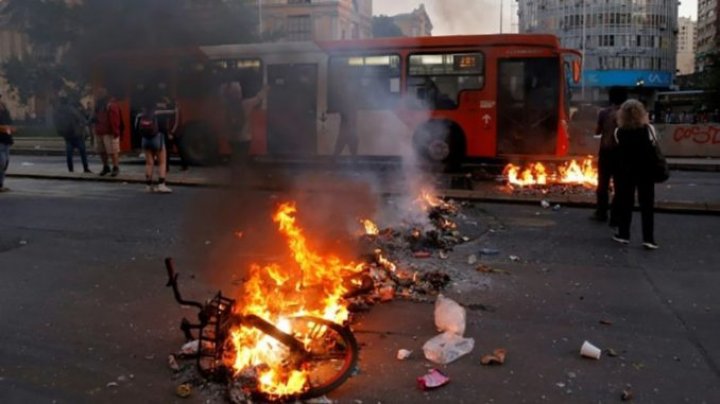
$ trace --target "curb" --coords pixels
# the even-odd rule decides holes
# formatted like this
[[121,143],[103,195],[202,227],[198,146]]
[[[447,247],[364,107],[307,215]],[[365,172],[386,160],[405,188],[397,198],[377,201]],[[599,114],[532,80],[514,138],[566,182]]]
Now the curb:
[[[563,207],[590,209],[595,207],[595,203],[574,195],[558,196],[547,195],[543,196],[528,196],[494,195],[475,191],[446,189],[438,192],[444,197],[464,201],[533,206],[538,206],[543,199],[553,205],[559,205]],[[703,203],[668,201],[656,201],[655,211],[661,213],[684,214],[720,216],[720,202]],[[114,182],[129,184],[145,184],[145,180],[141,178],[113,177],[101,177],[96,174],[85,176],[30,174],[16,174],[8,173],[5,177],[12,178],[39,179],[69,181]],[[172,180],[168,179],[167,183],[171,186],[202,188],[219,188],[228,186],[227,184],[199,179]],[[283,187],[264,184],[252,187],[255,191],[278,192],[286,191]],[[298,191],[308,193],[326,192],[330,189],[305,188]],[[401,193],[394,191],[385,191],[380,194],[386,196],[396,196]]]

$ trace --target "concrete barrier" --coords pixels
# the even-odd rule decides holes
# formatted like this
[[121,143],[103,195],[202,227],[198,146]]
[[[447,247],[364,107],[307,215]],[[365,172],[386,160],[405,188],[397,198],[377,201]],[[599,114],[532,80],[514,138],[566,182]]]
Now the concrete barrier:
[[[720,123],[708,123],[706,124],[656,124],[655,126],[663,153],[668,157],[712,157],[716,158],[720,157]],[[583,125],[583,123],[575,123],[571,127],[570,154],[578,155],[596,154],[599,147],[599,140],[593,138],[592,129],[593,125]]]

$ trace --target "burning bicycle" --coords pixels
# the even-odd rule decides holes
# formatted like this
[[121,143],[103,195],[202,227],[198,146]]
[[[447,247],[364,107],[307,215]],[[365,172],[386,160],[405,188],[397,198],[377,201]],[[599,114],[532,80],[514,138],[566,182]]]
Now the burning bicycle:
[[357,364],[359,351],[357,341],[349,328],[325,319],[311,316],[289,317],[280,322],[277,326],[254,314],[243,315],[239,313],[236,301],[224,296],[219,292],[206,304],[183,299],[179,290],[172,259],[168,258],[165,262],[168,275],[167,286],[172,288],[176,300],[182,305],[198,308],[198,323],[193,324],[183,317],[180,327],[188,341],[198,340],[198,349],[195,355],[198,370],[206,377],[215,381],[241,385],[245,394],[262,401],[287,401],[307,399],[324,395],[337,388],[349,378]]

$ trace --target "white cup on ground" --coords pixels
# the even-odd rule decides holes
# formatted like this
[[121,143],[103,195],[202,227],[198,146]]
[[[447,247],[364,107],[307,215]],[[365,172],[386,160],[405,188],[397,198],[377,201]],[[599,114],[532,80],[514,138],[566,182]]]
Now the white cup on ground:
[[580,351],[581,356],[588,358],[596,359],[600,359],[601,353],[601,349],[595,346],[588,341],[584,341]]

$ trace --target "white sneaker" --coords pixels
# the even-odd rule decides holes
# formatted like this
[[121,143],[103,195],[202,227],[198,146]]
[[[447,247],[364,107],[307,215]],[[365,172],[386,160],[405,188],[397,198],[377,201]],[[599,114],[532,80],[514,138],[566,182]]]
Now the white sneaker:
[[151,193],[155,192],[156,190],[154,185],[146,185],[145,190],[146,192]]
[[156,190],[155,188],[156,192],[163,193],[172,193],[172,189],[168,188],[166,184],[162,183],[162,184],[157,185]]

